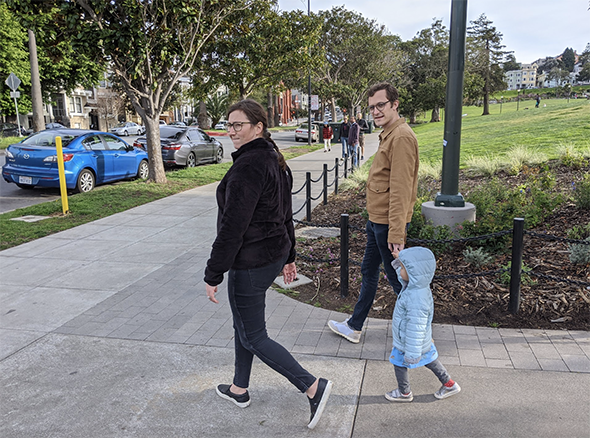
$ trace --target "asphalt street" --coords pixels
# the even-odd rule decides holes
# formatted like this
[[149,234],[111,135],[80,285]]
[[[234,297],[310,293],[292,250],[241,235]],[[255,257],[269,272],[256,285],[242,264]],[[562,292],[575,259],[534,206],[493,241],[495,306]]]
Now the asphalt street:
[[[5,213],[16,209],[54,200],[60,198],[60,192],[58,188],[35,188],[31,190],[25,190],[21,189],[14,184],[7,183],[4,179],[0,178],[0,213]],[[287,148],[297,145],[301,145],[301,143],[296,143],[294,139],[294,134],[291,130],[287,132],[277,132],[272,134],[273,138],[281,150]],[[224,149],[224,158],[223,162],[231,161],[231,154],[234,150],[233,145],[228,136],[215,136],[222,144]],[[138,136],[130,136],[123,139],[132,145]],[[3,151],[0,151],[0,166],[4,166],[5,158]]]

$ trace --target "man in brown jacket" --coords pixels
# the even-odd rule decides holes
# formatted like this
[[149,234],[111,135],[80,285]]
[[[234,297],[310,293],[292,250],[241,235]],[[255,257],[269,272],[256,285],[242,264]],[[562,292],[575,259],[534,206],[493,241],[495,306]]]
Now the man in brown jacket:
[[419,160],[418,145],[415,134],[398,112],[399,102],[397,89],[388,83],[379,83],[370,88],[368,93],[369,111],[373,116],[375,124],[383,128],[380,138],[380,144],[370,169],[366,187],[367,210],[369,217],[366,228],[367,234],[367,243],[361,269],[362,281],[359,297],[351,317],[344,322],[328,321],[331,330],[353,343],[359,343],[363,325],[373,303],[378,285],[381,263],[383,263],[388,281],[397,294],[402,289],[391,263],[393,259],[392,253],[404,249],[407,227],[411,219],[416,198]]

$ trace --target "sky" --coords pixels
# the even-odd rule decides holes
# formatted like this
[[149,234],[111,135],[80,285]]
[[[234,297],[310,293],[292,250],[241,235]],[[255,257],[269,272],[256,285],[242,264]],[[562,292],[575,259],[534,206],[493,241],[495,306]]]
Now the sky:
[[[483,13],[503,36],[502,43],[506,46],[504,50],[513,51],[517,61],[521,63],[530,63],[540,58],[559,56],[568,47],[581,54],[590,40],[590,0],[467,0],[467,22],[475,20]],[[329,0],[310,0],[311,11],[329,10],[334,6],[342,6],[386,26],[392,34],[399,35],[404,41],[412,39],[421,30],[430,27],[434,18],[443,19],[443,23],[449,30],[450,22],[451,0],[350,0],[346,2]],[[300,9],[307,13],[309,0],[278,0],[279,8],[285,11]]]

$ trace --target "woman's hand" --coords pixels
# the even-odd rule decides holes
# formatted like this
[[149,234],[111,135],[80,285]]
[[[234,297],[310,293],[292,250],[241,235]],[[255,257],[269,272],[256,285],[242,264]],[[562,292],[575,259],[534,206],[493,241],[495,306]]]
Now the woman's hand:
[[294,262],[291,263],[287,264],[286,264],[283,269],[283,277],[285,284],[288,284],[295,280],[297,275],[297,270]]
[[215,295],[217,292],[217,286],[211,286],[208,284],[206,284],[206,293],[210,301],[215,302],[213,303],[218,303],[218,301],[215,297]]

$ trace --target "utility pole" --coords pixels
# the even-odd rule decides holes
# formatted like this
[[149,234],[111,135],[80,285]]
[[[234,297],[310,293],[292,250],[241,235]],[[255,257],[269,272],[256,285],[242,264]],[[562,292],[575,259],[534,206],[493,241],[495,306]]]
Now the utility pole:
[[[311,72],[308,72],[308,145],[311,146],[312,141],[312,137],[311,114]],[[310,16],[310,0],[308,0],[308,16]],[[311,55],[311,47],[309,47],[309,52]]]
[[39,71],[38,62],[36,40],[35,33],[30,29],[28,30],[29,42],[29,47],[31,71],[31,95],[33,118],[33,128],[34,132],[38,132],[46,128],[45,127],[43,112],[43,105]]

